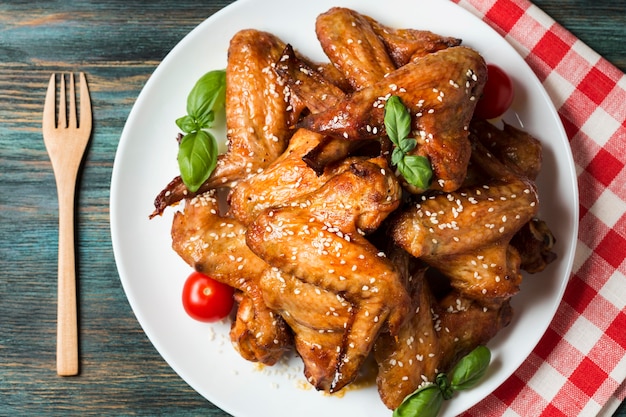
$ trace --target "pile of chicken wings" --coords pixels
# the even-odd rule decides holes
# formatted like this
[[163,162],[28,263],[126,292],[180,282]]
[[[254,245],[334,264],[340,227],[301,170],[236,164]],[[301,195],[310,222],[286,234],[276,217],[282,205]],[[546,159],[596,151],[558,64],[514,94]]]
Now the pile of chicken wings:
[[[541,143],[528,134],[505,124],[503,130],[472,115],[487,78],[486,63],[478,52],[461,44],[461,40],[419,30],[391,28],[353,10],[334,7],[316,18],[316,34],[329,62],[316,64],[271,33],[250,29],[234,34],[228,51],[226,105],[228,151],[218,157],[217,169],[195,194],[188,191],[178,176],[157,196],[153,216],[184,200],[174,217],[172,231],[173,248],[191,267],[235,288],[237,305],[229,337],[243,358],[271,365],[293,349],[303,362],[306,379],[316,388],[333,394],[357,379],[364,364],[372,357],[378,368],[377,384],[383,403],[393,410],[416,388],[448,369],[477,345],[484,344],[512,320],[511,297],[518,292],[523,271],[538,272],[554,259],[552,233],[537,216],[539,202],[535,182],[541,166]],[[384,104],[391,95],[399,96],[411,114],[411,131],[418,144],[410,153],[428,157],[434,178],[426,190],[407,183],[390,163],[392,145],[385,133]]]

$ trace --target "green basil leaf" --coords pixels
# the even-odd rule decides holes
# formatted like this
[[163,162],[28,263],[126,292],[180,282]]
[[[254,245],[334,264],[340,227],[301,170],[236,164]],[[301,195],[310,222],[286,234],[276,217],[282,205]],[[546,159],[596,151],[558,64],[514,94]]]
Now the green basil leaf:
[[432,169],[430,163],[426,157],[419,155],[405,155],[403,159],[397,164],[398,169],[407,182],[412,185],[421,189],[427,189],[432,178]]
[[387,101],[385,105],[384,122],[387,134],[390,139],[396,146],[400,146],[400,141],[408,137],[411,130],[411,118],[407,109],[398,96],[391,96]]
[[184,136],[179,146],[178,157],[178,162],[182,180],[191,193],[197,191],[200,187],[208,178],[213,171],[216,165],[218,152],[216,139],[207,131],[202,130],[190,133]]
[[436,377],[435,382],[438,386],[442,394],[443,400],[447,400],[451,399],[454,393],[454,390],[446,374],[444,373],[439,373]]
[[210,112],[204,114],[203,116],[197,119],[198,129],[195,130],[199,130],[211,127],[213,122],[215,118],[215,112],[213,111],[208,111]]
[[[197,120],[204,120],[213,109],[223,107],[225,99],[226,83],[226,74],[225,70],[214,70],[203,75],[196,83],[190,92],[187,99],[187,114]],[[210,127],[203,125],[201,128]]]
[[391,159],[391,164],[395,166],[396,166],[401,162],[405,155],[404,154],[400,148],[396,147],[394,147],[392,152]]
[[401,149],[403,153],[407,154],[416,147],[417,143],[416,139],[412,138],[405,138],[401,140],[399,144]]
[[440,411],[443,401],[442,393],[438,386],[434,384],[430,384],[417,390],[405,398],[401,405],[393,411],[393,417],[436,417]]
[[176,122],[177,126],[185,133],[190,133],[196,130],[199,130],[198,126],[194,118],[188,115],[187,115],[177,119]]
[[483,377],[487,370],[491,359],[491,352],[486,346],[479,346],[461,359],[451,371],[451,385],[454,390],[464,390],[472,387]]

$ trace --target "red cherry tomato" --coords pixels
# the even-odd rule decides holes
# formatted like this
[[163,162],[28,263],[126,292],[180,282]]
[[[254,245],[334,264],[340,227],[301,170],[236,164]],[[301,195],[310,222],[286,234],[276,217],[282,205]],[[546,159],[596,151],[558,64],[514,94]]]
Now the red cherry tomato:
[[218,321],[228,316],[233,306],[234,301],[233,297],[234,289],[227,285],[217,281],[199,272],[195,271],[186,279],[182,293],[182,300],[183,306],[188,315],[196,320],[204,322],[213,322]]
[[514,96],[514,89],[513,84],[509,76],[502,69],[497,66],[492,64],[487,64],[488,74],[488,78],[481,97],[477,103],[474,114],[479,118],[488,119],[492,119],[500,116],[511,106]]

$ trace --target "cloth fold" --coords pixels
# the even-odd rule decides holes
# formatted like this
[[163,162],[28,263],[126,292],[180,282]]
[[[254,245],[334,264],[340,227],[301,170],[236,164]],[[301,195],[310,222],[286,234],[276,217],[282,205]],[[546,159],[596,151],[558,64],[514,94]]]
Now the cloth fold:
[[538,76],[558,111],[571,145],[580,191],[580,224],[573,271],[561,303],[549,328],[535,349],[515,373],[488,397],[464,413],[463,417],[480,416],[610,416],[626,397],[626,184],[626,76],[528,0],[451,0],[480,18],[506,38]]

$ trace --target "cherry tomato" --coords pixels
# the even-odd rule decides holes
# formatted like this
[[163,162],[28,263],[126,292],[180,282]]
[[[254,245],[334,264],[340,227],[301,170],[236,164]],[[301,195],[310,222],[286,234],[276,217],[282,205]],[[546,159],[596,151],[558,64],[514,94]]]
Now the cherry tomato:
[[213,322],[221,320],[229,314],[233,306],[234,301],[233,297],[234,289],[227,285],[217,281],[199,272],[193,271],[186,280],[183,287],[182,296],[183,307],[189,316],[196,320],[204,322]]
[[497,66],[492,64],[487,64],[488,74],[488,78],[481,97],[477,103],[475,110],[475,115],[480,118],[487,119],[492,119],[501,116],[510,106],[514,97],[514,89],[513,84],[509,76],[502,69]]

